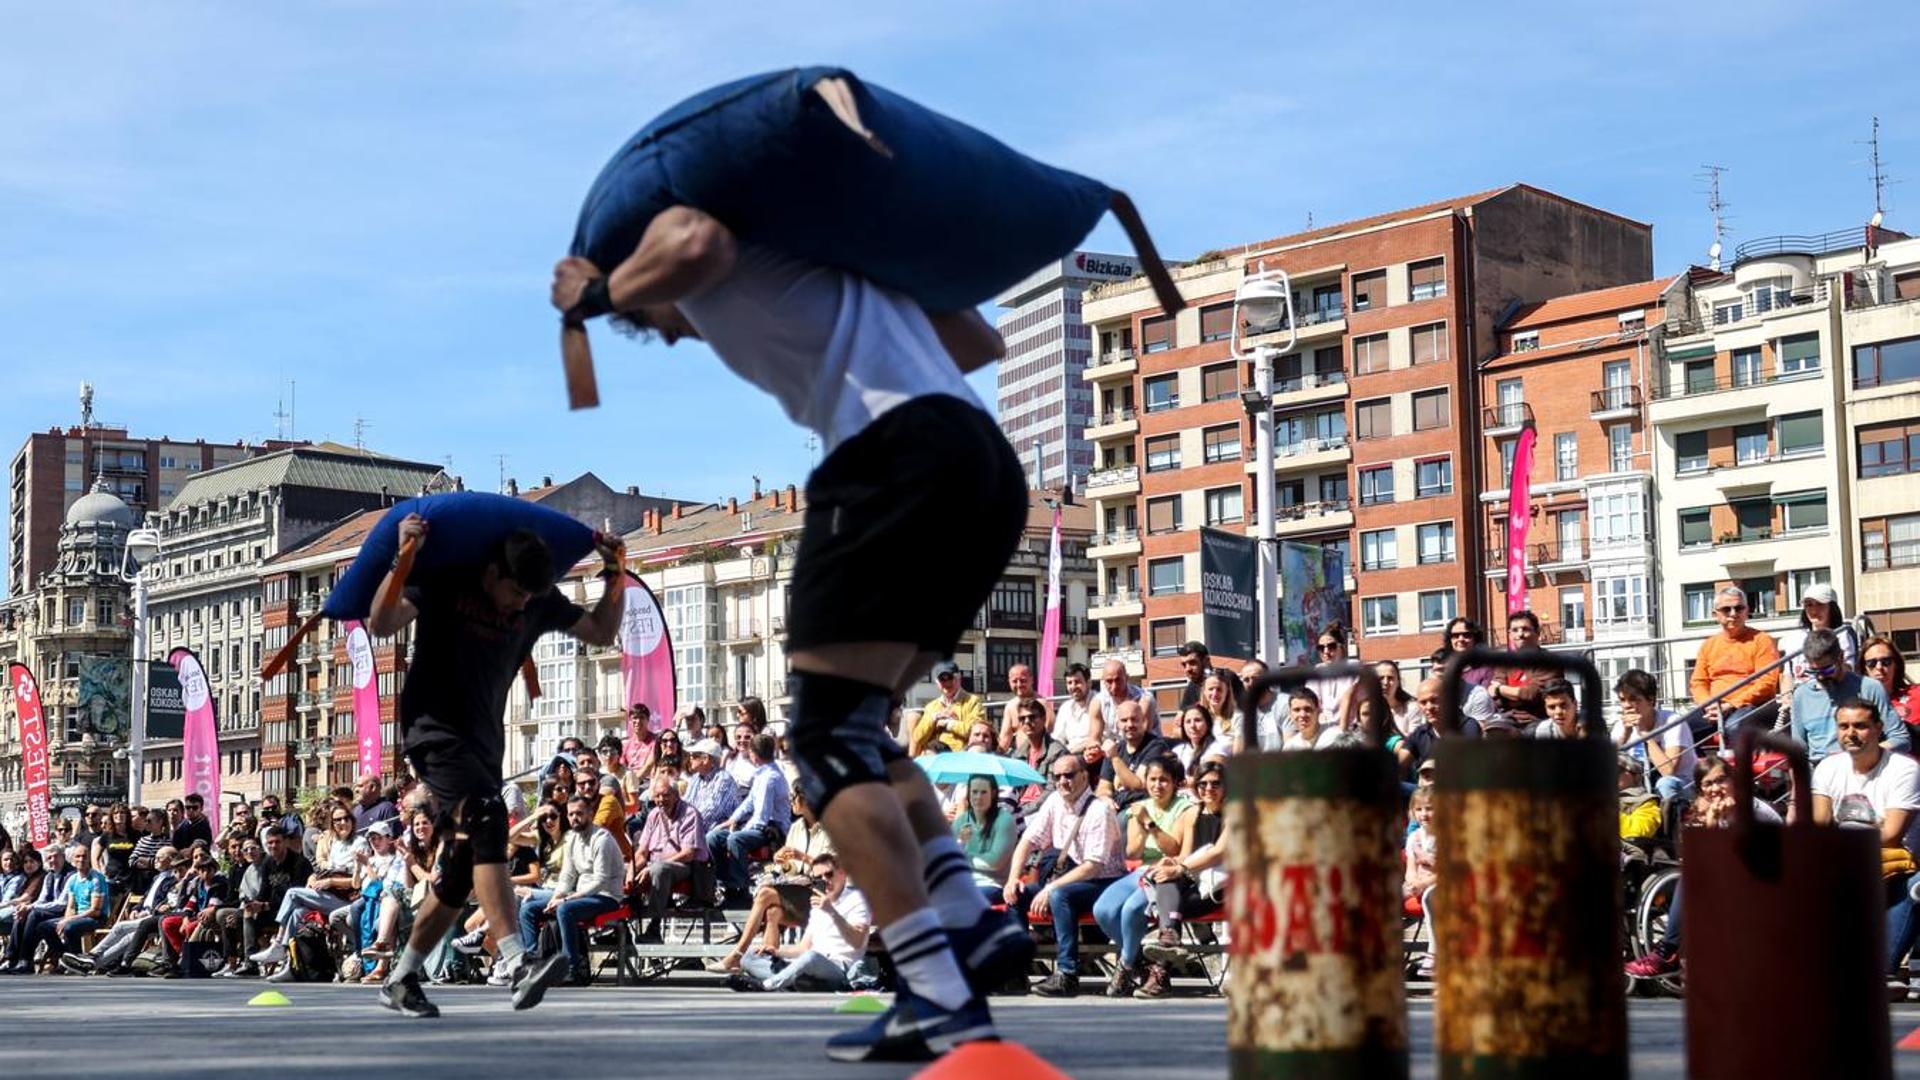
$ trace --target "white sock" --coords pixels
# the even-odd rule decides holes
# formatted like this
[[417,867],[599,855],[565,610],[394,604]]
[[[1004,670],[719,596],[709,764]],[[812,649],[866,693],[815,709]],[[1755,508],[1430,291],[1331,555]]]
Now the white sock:
[[960,1009],[973,997],[935,911],[930,907],[921,909],[901,918],[884,928],[883,934],[890,956],[904,983],[915,994],[947,1009]]
[[409,975],[418,973],[427,958],[425,953],[409,942],[392,966],[389,981],[397,982]]
[[989,905],[974,880],[971,864],[953,835],[947,834],[923,841],[921,846],[924,878],[929,897],[943,927],[954,930],[975,924]]
[[497,956],[496,963],[508,965],[509,971],[512,965],[519,963],[525,952],[525,946],[518,933],[509,933],[496,942]]

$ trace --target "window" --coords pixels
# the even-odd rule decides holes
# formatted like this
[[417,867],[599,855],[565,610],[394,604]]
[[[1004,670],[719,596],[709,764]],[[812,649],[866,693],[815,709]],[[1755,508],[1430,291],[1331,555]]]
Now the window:
[[1498,440],[1497,445],[1500,462],[1500,478],[1499,482],[1502,487],[1511,487],[1513,471],[1517,457],[1517,437]]
[[1319,478],[1319,500],[1324,503],[1344,503],[1349,499],[1348,477],[1343,473],[1323,475]]
[[1146,500],[1147,533],[1156,534],[1178,531],[1182,526],[1182,497],[1177,495]]
[[[1856,388],[1868,388],[1920,379],[1920,337],[1857,346],[1854,350],[1854,384]],[[1911,281],[1920,282],[1920,275],[1906,275]],[[1916,287],[1913,291],[1920,291],[1920,285]]]
[[1450,357],[1450,347],[1444,322],[1413,327],[1410,333],[1411,341],[1412,364],[1417,365],[1447,361]]
[[1775,439],[1779,454],[1783,457],[1822,453],[1824,444],[1820,412],[1808,412],[1781,416],[1775,420]]
[[1373,634],[1389,634],[1398,632],[1398,597],[1393,595],[1362,598],[1362,625],[1364,633]]
[[1174,469],[1180,466],[1179,439],[1178,433],[1148,438],[1145,443],[1147,472],[1151,473]]
[[1392,435],[1390,399],[1380,398],[1354,403],[1355,437],[1361,439],[1383,438]]
[[1355,337],[1352,342],[1355,374],[1362,375],[1386,371],[1390,366],[1387,334],[1376,334],[1363,337]]
[[1864,519],[1862,523],[1862,565],[1865,570],[1883,570],[1920,565],[1920,514],[1906,514],[1894,516]]
[[1738,528],[1736,539],[1743,542],[1770,538],[1772,533],[1772,502],[1765,498],[1730,500],[1728,505],[1733,512]]
[[1163,596],[1184,592],[1184,559],[1179,557],[1170,558],[1150,561],[1148,565],[1148,576],[1149,596]]
[[1142,352],[1150,354],[1165,351],[1172,347],[1172,329],[1173,321],[1171,317],[1161,316],[1143,319],[1141,325]]
[[1240,486],[1210,490],[1205,493],[1205,520],[1208,525],[1234,524],[1244,521],[1244,492]]
[[1618,315],[1618,327],[1620,333],[1636,333],[1644,330],[1646,325],[1645,313],[1643,309],[1629,312],[1623,312]]
[[1712,609],[1716,586],[1714,582],[1683,584],[1683,598],[1684,620],[1689,623],[1705,623],[1712,622],[1714,617]]
[[1786,609],[1791,610],[1800,608],[1805,592],[1817,585],[1830,583],[1831,575],[1829,568],[1819,568],[1789,571],[1786,576],[1787,586]]
[[70,597],[67,604],[66,619],[66,624],[71,627],[79,627],[84,623],[86,614],[86,603],[84,597]]
[[1539,335],[1537,331],[1522,331],[1513,333],[1511,340],[1511,352],[1516,354],[1539,350]]
[[1761,350],[1757,347],[1734,350],[1731,356],[1732,386],[1741,387],[1758,385],[1762,380]]
[[1397,566],[1397,539],[1396,530],[1390,528],[1360,532],[1361,560],[1361,570],[1368,571],[1392,569]]
[[1201,369],[1203,400],[1209,402],[1231,399],[1237,396],[1239,389],[1239,376],[1237,363],[1230,362],[1211,366]]
[[1747,595],[1750,608],[1750,616],[1754,618],[1763,618],[1770,617],[1778,613],[1779,609],[1776,602],[1776,583],[1772,575],[1754,578],[1742,579],[1737,583]]
[[1276,486],[1276,506],[1283,509],[1289,507],[1301,505],[1305,500],[1305,492],[1304,481],[1300,479],[1291,479],[1278,482]]
[[1763,422],[1737,425],[1733,429],[1736,464],[1749,464],[1763,462],[1768,458],[1769,445],[1767,425]]
[[1233,303],[1223,303],[1201,309],[1199,314],[1200,332],[1199,340],[1203,343],[1229,339],[1232,332]]
[[1451,494],[1453,489],[1453,474],[1451,458],[1436,458],[1416,462],[1416,497],[1422,498],[1440,496]]
[[1677,433],[1674,443],[1677,462],[1676,471],[1682,473],[1704,471],[1708,466],[1708,434],[1704,431]]
[[1420,592],[1418,598],[1422,631],[1432,631],[1441,629],[1457,615],[1456,600],[1456,591],[1452,588]]
[[1715,390],[1717,379],[1714,368],[1714,361],[1710,358],[1685,362],[1683,369],[1686,394],[1697,394]]
[[1592,517],[1593,539],[1595,543],[1621,543],[1641,541],[1645,536],[1645,502],[1643,492],[1637,489],[1590,495],[1590,506]]
[[1417,392],[1412,395],[1413,411],[1413,429],[1417,431],[1438,429],[1450,426],[1450,392],[1445,386],[1435,389]]
[[1150,634],[1151,656],[1158,658],[1175,656],[1186,640],[1186,627],[1184,619],[1157,620],[1150,625]]
[[1578,479],[1578,443],[1577,434],[1570,432],[1561,432],[1555,434],[1555,459],[1556,479],[1560,481],[1569,481]]
[[1240,460],[1242,453],[1241,434],[1238,422],[1232,424],[1207,429],[1203,432],[1204,452],[1203,456],[1205,463],[1210,464]]
[[1910,422],[1860,427],[1858,433],[1859,475],[1863,478],[1920,472],[1920,423]]
[[1393,470],[1391,465],[1381,465],[1357,469],[1357,475],[1360,491],[1360,505],[1372,505],[1392,502],[1394,498],[1394,487]]
[[1804,334],[1781,339],[1777,345],[1778,367],[1777,377],[1786,378],[1817,373],[1821,366],[1818,334]]
[[1740,321],[1745,317],[1745,310],[1743,300],[1717,301],[1713,306],[1713,320],[1715,325],[1724,325]]
[[1368,273],[1352,275],[1352,308],[1355,312],[1368,310],[1372,308],[1386,306],[1386,270],[1377,270]]
[[1644,621],[1647,617],[1647,579],[1643,576],[1631,575],[1627,576],[1597,578],[1594,585],[1595,621],[1601,625]]
[[1142,385],[1145,402],[1145,412],[1152,413],[1178,407],[1177,376],[1169,374],[1143,380]]
[[1826,492],[1820,491],[1781,496],[1776,500],[1782,509],[1783,531],[1789,533],[1827,529],[1829,522]]
[[1444,263],[1442,259],[1432,259],[1410,264],[1408,269],[1409,279],[1409,300],[1417,301],[1446,296],[1446,287],[1444,275]]
[[1419,551],[1418,560],[1420,564],[1449,563],[1455,561],[1455,524],[1450,522],[1423,524],[1416,527]]
[[1622,423],[1608,426],[1606,430],[1608,445],[1609,471],[1617,473],[1631,471],[1633,466],[1632,439],[1631,424]]
[[1711,533],[1711,511],[1707,508],[1682,509],[1679,515],[1680,541],[1682,548],[1711,545],[1713,541]]

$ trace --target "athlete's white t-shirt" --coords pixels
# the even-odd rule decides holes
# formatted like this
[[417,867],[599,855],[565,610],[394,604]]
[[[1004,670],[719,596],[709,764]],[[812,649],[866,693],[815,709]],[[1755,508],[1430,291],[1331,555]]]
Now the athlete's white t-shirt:
[[950,395],[984,410],[937,336],[925,312],[911,299],[847,272],[801,261],[765,247],[742,243],[732,272],[716,286],[678,301],[676,305],[729,369],[776,398],[790,419],[822,435],[828,453],[894,407],[928,395]]

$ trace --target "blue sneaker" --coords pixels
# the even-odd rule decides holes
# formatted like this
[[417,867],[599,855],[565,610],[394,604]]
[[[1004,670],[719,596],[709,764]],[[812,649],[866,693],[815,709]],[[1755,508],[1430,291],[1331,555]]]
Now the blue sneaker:
[[1008,915],[988,908],[970,928],[948,930],[947,935],[971,990],[977,995],[984,996],[1000,990],[1016,977],[1026,975],[1036,951],[1031,935]]
[[827,1041],[827,1057],[840,1062],[921,1062],[933,1060],[964,1043],[998,1039],[985,1001],[977,996],[957,1010],[948,1010],[901,987],[891,1008],[866,1026],[837,1034]]

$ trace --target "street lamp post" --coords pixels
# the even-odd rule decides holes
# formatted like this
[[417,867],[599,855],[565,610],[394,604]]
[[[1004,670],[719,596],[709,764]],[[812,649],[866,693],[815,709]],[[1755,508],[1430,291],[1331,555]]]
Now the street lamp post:
[[[1290,282],[1284,271],[1266,271],[1263,266],[1241,284],[1236,293],[1232,332],[1236,335],[1234,355],[1239,360],[1251,359],[1254,366],[1254,386],[1241,392],[1242,401],[1254,423],[1257,470],[1256,517],[1258,536],[1259,587],[1256,603],[1260,619],[1259,658],[1271,668],[1280,662],[1280,617],[1274,508],[1276,499],[1272,366],[1274,359],[1292,348],[1297,339]],[[1249,355],[1239,349],[1248,327],[1258,334],[1285,328],[1286,344],[1255,346]]]
[[148,568],[160,551],[160,538],[157,530],[147,527],[133,529],[128,536],[119,575],[131,588],[133,607],[132,644],[132,713],[126,754],[128,766],[128,804],[141,805],[144,776],[144,748],[148,716],[148,617],[147,612]]

